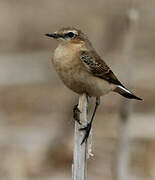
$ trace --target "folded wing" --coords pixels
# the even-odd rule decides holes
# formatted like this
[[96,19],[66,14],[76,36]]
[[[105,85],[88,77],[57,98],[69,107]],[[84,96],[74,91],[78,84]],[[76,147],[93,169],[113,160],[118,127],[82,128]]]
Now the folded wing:
[[117,78],[112,71],[106,64],[97,54],[95,51],[81,51],[80,56],[80,58],[82,62],[89,72],[93,74],[95,76],[105,80],[108,81],[108,82],[116,85],[116,87],[114,91],[118,93],[127,98],[132,99],[143,100],[132,93],[126,88],[125,88]]
[[81,51],[80,58],[82,62],[89,72],[91,72],[93,75],[105,80],[109,82],[110,83],[117,84],[115,85],[120,85],[124,87],[114,74],[111,70],[106,64],[95,52],[96,51]]

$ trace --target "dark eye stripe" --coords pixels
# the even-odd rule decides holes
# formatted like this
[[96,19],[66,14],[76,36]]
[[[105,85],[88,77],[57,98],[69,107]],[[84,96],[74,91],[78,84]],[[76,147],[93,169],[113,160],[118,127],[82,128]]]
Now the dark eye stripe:
[[72,32],[68,32],[70,33],[66,33],[65,36],[66,37],[72,38],[76,35]]

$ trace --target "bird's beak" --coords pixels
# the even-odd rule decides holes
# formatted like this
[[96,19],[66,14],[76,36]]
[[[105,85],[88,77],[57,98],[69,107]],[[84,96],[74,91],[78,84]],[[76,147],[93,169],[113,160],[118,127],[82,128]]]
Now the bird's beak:
[[49,37],[55,38],[55,39],[60,37],[60,35],[56,33],[46,33],[48,34],[44,34]]

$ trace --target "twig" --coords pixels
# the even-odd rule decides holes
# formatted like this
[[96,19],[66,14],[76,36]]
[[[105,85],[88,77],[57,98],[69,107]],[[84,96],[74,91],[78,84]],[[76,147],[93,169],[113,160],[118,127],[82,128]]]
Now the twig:
[[[84,136],[84,132],[79,130],[81,127],[76,121],[75,123],[74,148],[72,171],[72,180],[86,180],[87,161],[87,142],[86,142],[81,145],[82,140]],[[80,120],[82,124],[82,127],[85,126],[86,126],[88,122],[87,123],[88,109],[88,98],[86,94],[84,94],[80,96],[79,101],[79,105],[78,107],[81,113],[80,114]]]
[[[116,164],[117,170],[116,179],[119,180],[125,180],[130,179],[128,169],[129,171],[129,150],[130,152],[129,145],[129,125],[130,121],[129,121],[132,110],[132,106],[131,102],[128,101],[130,100],[124,99],[122,103],[121,109],[120,112],[121,120],[120,129],[120,133],[119,146],[117,158],[117,166]],[[125,65],[124,69],[126,69],[126,75],[123,76],[126,77],[126,82],[128,83],[128,87],[130,86],[131,74],[132,74],[133,64],[134,62],[132,61],[133,57],[133,50],[135,35],[136,26],[138,18],[138,13],[134,8],[130,9],[128,16],[129,28],[128,26],[127,32],[124,43],[124,59],[126,59]]]

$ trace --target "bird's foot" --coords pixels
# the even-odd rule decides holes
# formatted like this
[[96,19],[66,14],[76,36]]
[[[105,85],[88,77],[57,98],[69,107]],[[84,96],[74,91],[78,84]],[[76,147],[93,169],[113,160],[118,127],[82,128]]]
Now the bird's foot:
[[73,109],[73,117],[75,120],[76,121],[81,125],[80,119],[79,115],[81,112],[78,107],[78,104],[76,104]]
[[81,143],[81,145],[85,142],[86,142],[89,136],[92,124],[90,123],[88,123],[87,126],[79,129],[81,131],[85,131],[85,134],[83,139]]

